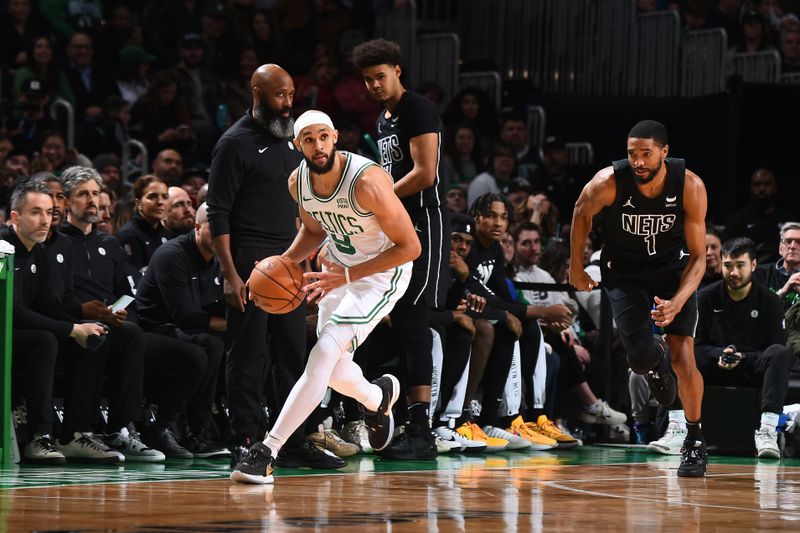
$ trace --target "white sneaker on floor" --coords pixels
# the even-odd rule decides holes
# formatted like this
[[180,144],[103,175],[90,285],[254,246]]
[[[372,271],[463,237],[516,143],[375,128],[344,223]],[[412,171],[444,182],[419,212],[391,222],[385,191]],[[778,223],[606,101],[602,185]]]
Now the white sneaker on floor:
[[687,436],[687,430],[683,428],[676,422],[670,422],[664,435],[658,440],[650,442],[647,446],[646,450],[668,455],[680,455],[683,443]]
[[434,433],[440,438],[446,441],[452,441],[458,444],[460,448],[459,450],[452,450],[467,453],[478,453],[486,451],[487,447],[486,443],[480,441],[469,439],[460,434],[456,431],[446,426],[440,426],[433,429]]
[[461,445],[454,441],[442,439],[436,432],[432,431],[434,438],[438,454],[446,454],[452,452],[456,452],[460,451]]
[[758,458],[765,458],[780,459],[781,455],[777,439],[777,433],[775,429],[764,426],[762,426],[754,432],[755,444]]
[[359,446],[361,453],[372,453],[373,449],[369,443],[369,432],[363,419],[346,423],[340,432],[340,437],[345,441]]
[[55,442],[55,448],[69,460],[95,463],[112,464],[124,463],[126,457],[120,452],[113,450],[92,433],[84,432],[74,432],[72,441],[64,443],[59,439]]
[[123,454],[127,461],[140,462],[161,462],[166,459],[165,454],[158,450],[146,446],[141,440],[139,433],[134,428],[123,427],[119,432],[105,436],[104,441],[108,447]]
[[34,434],[31,441],[25,447],[22,455],[25,462],[40,464],[62,464],[66,462],[64,455],[55,448],[54,444],[49,435]]
[[627,416],[623,413],[612,409],[606,401],[600,399],[598,408],[596,412],[591,412],[587,410],[583,411],[580,417],[583,422],[590,424],[602,424],[609,425],[624,424],[627,420]]
[[490,437],[498,438],[506,440],[509,442],[507,450],[520,450],[532,448],[532,443],[523,437],[514,434],[497,427],[487,425],[481,429]]

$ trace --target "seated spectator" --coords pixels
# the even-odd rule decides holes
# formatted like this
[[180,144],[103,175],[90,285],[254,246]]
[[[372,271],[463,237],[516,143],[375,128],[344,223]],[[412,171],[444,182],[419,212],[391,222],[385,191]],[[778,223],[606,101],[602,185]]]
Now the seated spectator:
[[776,49],[770,39],[771,35],[769,24],[757,10],[749,10],[743,14],[740,20],[742,40],[736,45],[729,47],[729,57],[736,53],[752,53]]
[[327,56],[321,58],[314,62],[309,73],[305,76],[294,78],[296,92],[293,106],[294,112],[298,114],[310,109],[316,109],[332,115],[338,113],[338,106],[334,97],[334,87],[339,75],[339,64],[335,57]]
[[49,24],[39,15],[37,10],[33,8],[31,0],[16,0],[6,2],[5,9],[8,15],[0,17],[0,64],[9,68],[12,72],[26,64],[28,57],[28,52],[37,36],[49,33],[50,29]]
[[551,240],[559,238],[564,229],[559,222],[559,209],[551,200],[548,194],[541,190],[536,190],[527,196],[526,203],[518,205],[515,211],[515,221],[519,223],[530,222],[537,225],[539,227],[542,239],[546,246],[550,244]]
[[723,279],[708,286],[698,294],[698,321],[695,338],[697,365],[706,385],[747,386],[761,388],[761,425],[755,432],[755,446],[759,458],[780,458],[776,429],[788,390],[789,368],[793,356],[786,346],[783,308],[779,299],[766,288],[752,280],[756,264],[753,242],[746,238],[735,238],[724,243],[721,254],[722,260]]
[[722,270],[720,250],[721,250],[721,233],[709,223],[706,227],[706,271],[698,288],[702,288],[722,279]]
[[15,116],[7,118],[6,129],[15,147],[20,149],[24,149],[31,153],[27,159],[32,159],[32,152],[39,149],[44,141],[45,133],[54,129],[56,125],[54,120],[47,114],[47,109],[50,99],[45,89],[43,81],[37,78],[29,78],[22,82],[16,102]]
[[259,9],[253,14],[252,21],[252,45],[256,52],[257,56],[257,61],[258,65],[272,63],[283,64],[286,52],[284,41],[283,28],[270,11],[265,9]]
[[[205,203],[198,210],[193,230],[176,238],[157,250],[137,292],[137,306],[143,330],[178,339],[199,347],[200,366],[204,371],[197,387],[192,393],[184,407],[190,432],[182,439],[182,445],[197,457],[205,458],[230,456],[230,452],[215,441],[210,432],[212,408],[214,402],[219,369],[224,352],[224,333],[226,329],[225,310],[218,263],[214,260],[213,243],[208,224]],[[187,203],[189,198],[181,188],[172,188],[183,194]],[[182,373],[183,368],[178,366],[174,370]]]
[[193,206],[199,206],[202,202],[197,203],[197,195],[202,187],[208,183],[208,169],[203,166],[195,166],[183,172],[180,186],[188,195],[191,200]]
[[99,0],[80,0],[66,1],[41,1],[40,10],[42,14],[49,22],[58,37],[65,39],[80,30],[87,31],[92,33],[98,29],[103,21],[103,2]]
[[[48,189],[40,183],[24,183],[16,188],[11,199],[11,224],[0,227],[0,238],[12,244],[15,250],[15,262],[17,273],[14,282],[13,329],[12,355],[14,366],[24,368],[24,396],[26,400],[28,424],[32,435],[21,455],[25,462],[44,464],[61,464],[66,462],[65,454],[56,448],[53,433],[53,386],[56,358],[59,353],[59,345],[74,342],[77,346],[85,349],[90,337],[104,334],[103,326],[93,323],[84,324],[70,316],[55,302],[49,274],[52,267],[42,244],[49,235],[53,203]],[[117,460],[117,454],[109,452],[105,456]]]
[[468,206],[467,204],[466,193],[462,187],[458,185],[452,184],[447,187],[445,195],[447,208],[450,213],[457,213],[466,214]]
[[73,34],[69,39],[66,49],[68,64],[64,69],[72,92],[75,96],[76,107],[75,112],[78,121],[97,122],[101,118],[103,100],[118,93],[116,85],[106,69],[96,67],[93,62],[94,52],[93,38],[83,30]]
[[152,81],[145,94],[133,106],[131,110],[131,131],[133,136],[143,141],[147,147],[155,152],[170,148],[180,151],[192,151],[194,136],[192,129],[192,115],[185,103],[178,95],[179,86],[178,81],[174,74],[168,71],[160,71],[154,75]]
[[509,113],[503,117],[500,130],[500,140],[504,143],[510,145],[515,152],[518,168],[517,175],[529,183],[534,172],[539,165],[538,148],[529,144],[527,124],[526,118],[521,113]]
[[117,156],[111,153],[97,155],[93,162],[93,166],[101,176],[103,181],[104,186],[114,193],[116,199],[128,199],[133,197],[133,189],[132,184],[124,180],[121,173],[121,164]]
[[132,106],[147,93],[150,84],[149,75],[151,64],[156,61],[156,56],[150,54],[140,47],[131,45],[123,47],[117,54],[119,65],[119,72],[117,76],[117,87],[121,96],[128,104]]
[[776,252],[778,248],[780,236],[776,230],[784,223],[793,219],[794,215],[778,205],[778,197],[779,187],[774,173],[766,168],[760,168],[753,173],[750,180],[750,202],[742,209],[732,214],[725,223],[724,241],[737,237],[748,237],[756,244],[756,258],[762,265],[777,259]]
[[159,152],[156,157],[152,162],[153,174],[164,181],[170,186],[179,186],[183,172],[183,159],[180,152],[172,149],[166,149]]
[[111,235],[116,234],[116,229],[113,225],[114,202],[113,193],[109,191],[107,187],[104,186],[101,190],[98,200],[98,220],[94,227],[99,231]]
[[137,31],[141,31],[135,15],[130,6],[122,2],[111,7],[105,22],[95,34],[95,60],[97,65],[105,69],[113,69],[117,65],[118,52],[129,44],[137,40]]
[[14,147],[13,143],[9,137],[3,133],[0,133],[0,164],[4,163],[9,153]]
[[169,206],[168,185],[161,179],[152,175],[145,175],[137,179],[133,186],[135,206],[135,212],[132,220],[118,230],[116,236],[127,255],[126,259],[128,263],[141,272],[145,271],[154,252],[171,237],[170,233],[163,225]]
[[461,123],[448,130],[444,148],[443,164],[446,183],[466,186],[480,173],[484,171],[483,159],[479,151],[477,144],[478,133],[469,123]]
[[764,285],[777,294],[782,300],[786,309],[800,301],[800,222],[787,222],[780,227],[780,242],[778,248],[781,259],[776,262],[771,262],[759,266],[754,277],[756,281]]
[[800,25],[792,25],[780,32],[780,49],[782,60],[782,74],[791,73],[800,71]]
[[577,201],[590,173],[584,173],[569,164],[569,156],[564,140],[558,136],[550,135],[542,142],[542,157],[541,166],[535,170],[531,177],[532,187],[546,191],[549,198],[559,209],[559,221],[562,225],[567,227],[571,224],[573,207]]
[[226,101],[232,122],[235,121],[245,114],[252,104],[252,88],[250,80],[253,74],[260,64],[254,48],[250,47],[245,47],[240,50],[239,57],[238,68],[231,77],[225,84],[226,97]]
[[500,124],[497,110],[494,104],[489,98],[485,91],[475,87],[467,87],[455,95],[442,116],[447,136],[454,135],[456,127],[461,124],[469,124],[475,136],[474,145],[478,160],[484,161],[491,156],[491,147],[497,141]]
[[184,235],[194,230],[196,225],[195,218],[196,214],[189,196],[183,188],[179,187],[169,187],[168,191],[169,201],[169,206],[164,224],[167,230],[174,236]]
[[[65,413],[69,414],[62,426],[62,437],[55,446],[66,456],[105,462],[139,461],[148,462],[164,461],[164,453],[142,444],[136,425],[142,421],[142,383],[144,367],[144,342],[142,329],[128,320],[127,309],[112,310],[108,302],[114,302],[124,294],[132,297],[132,287],[127,278],[119,243],[114,237],[98,232],[92,225],[97,222],[97,208],[102,182],[97,172],[90,168],[76,166],[65,170],[63,177],[68,214],[58,229],[67,238],[71,252],[72,279],[66,281],[65,306],[73,298],[78,302],[82,319],[102,321],[108,328],[107,339],[94,355],[90,352],[78,352],[68,355],[68,392],[65,396]],[[108,375],[109,418],[104,427],[93,427],[95,403],[102,395],[100,376]],[[109,449],[114,452],[108,457]]]
[[476,176],[469,185],[467,192],[467,201],[470,206],[481,196],[487,193],[499,194],[507,191],[517,175],[517,160],[513,149],[510,145],[503,143],[498,143],[493,148],[487,171]]
[[15,100],[21,91],[22,85],[25,80],[32,78],[41,80],[45,94],[52,100],[62,98],[74,106],[76,105],[75,97],[72,91],[67,77],[54,57],[53,42],[49,36],[43,35],[36,38],[33,42],[32,48],[28,52],[27,62],[24,67],[17,70],[14,79],[12,93]]
[[25,148],[15,147],[7,154],[5,164],[6,168],[13,172],[16,177],[26,177],[30,175],[30,162],[32,158],[31,152]]
[[73,148],[67,149],[65,136],[59,130],[52,130],[44,134],[44,140],[40,148],[39,153],[31,162],[31,172],[47,171],[59,175],[67,168],[76,164],[87,165],[91,165],[91,161]]

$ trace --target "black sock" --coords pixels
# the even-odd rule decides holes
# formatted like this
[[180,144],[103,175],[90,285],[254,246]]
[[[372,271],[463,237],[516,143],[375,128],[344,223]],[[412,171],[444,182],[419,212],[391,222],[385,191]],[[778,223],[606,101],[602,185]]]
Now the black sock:
[[429,402],[418,402],[416,403],[412,403],[408,408],[408,413],[409,423],[426,428],[430,428],[429,406]]
[[457,428],[466,423],[472,422],[472,412],[468,409],[464,409],[460,417],[456,419],[455,423],[455,427]]
[[695,422],[689,422],[688,419],[686,423],[687,429],[687,438],[695,441],[704,442],[701,426],[701,421],[699,420]]

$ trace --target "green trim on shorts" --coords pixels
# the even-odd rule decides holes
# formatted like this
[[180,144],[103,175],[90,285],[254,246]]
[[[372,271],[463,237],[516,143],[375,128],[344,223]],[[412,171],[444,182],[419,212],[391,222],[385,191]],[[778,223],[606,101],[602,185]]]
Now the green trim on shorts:
[[335,324],[366,324],[372,321],[379,312],[389,304],[391,298],[397,290],[397,284],[402,274],[402,269],[397,266],[394,270],[395,272],[390,282],[390,287],[382,296],[378,303],[364,316],[343,316],[332,314],[328,320]]

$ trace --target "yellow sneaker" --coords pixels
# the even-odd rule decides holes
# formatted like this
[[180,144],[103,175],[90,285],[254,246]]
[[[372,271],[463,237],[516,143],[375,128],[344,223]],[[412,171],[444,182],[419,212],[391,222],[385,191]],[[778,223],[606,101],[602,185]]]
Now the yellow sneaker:
[[531,429],[535,428],[540,433],[549,438],[556,440],[558,449],[570,449],[578,446],[579,444],[578,440],[571,436],[561,431],[552,421],[548,419],[546,415],[540,415],[536,423],[530,422],[526,424]]
[[521,437],[529,441],[532,445],[532,449],[538,451],[551,450],[557,447],[558,444],[556,440],[546,436],[539,432],[535,431],[528,427],[522,417],[518,416],[512,421],[511,426],[506,430]]
[[466,422],[456,429],[456,432],[468,439],[475,440],[486,443],[486,452],[493,452],[505,450],[508,446],[509,442],[504,439],[489,437],[478,425],[473,422]]

